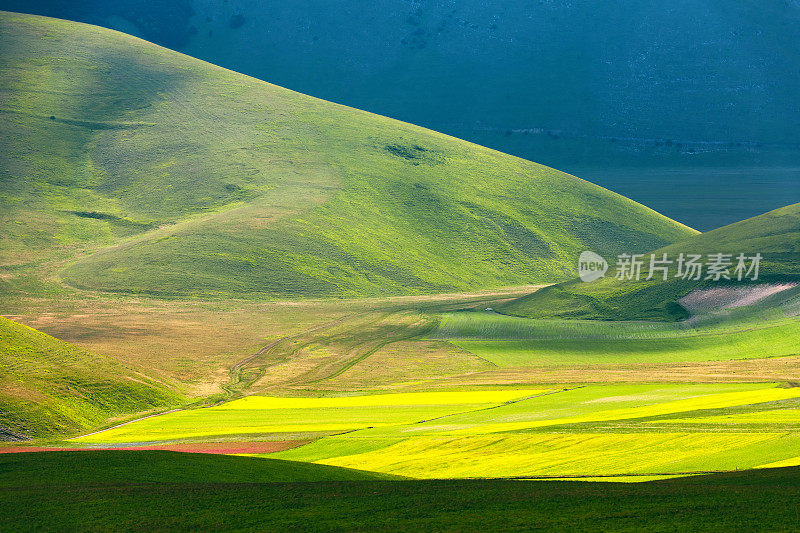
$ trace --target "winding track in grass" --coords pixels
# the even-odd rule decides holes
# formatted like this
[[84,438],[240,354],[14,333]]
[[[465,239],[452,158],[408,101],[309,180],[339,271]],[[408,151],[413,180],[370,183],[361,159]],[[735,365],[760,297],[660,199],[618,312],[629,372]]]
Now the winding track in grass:
[[[243,395],[246,388],[254,383],[261,378],[269,365],[261,368],[257,376],[253,379],[245,381],[242,375],[242,370],[248,365],[267,354],[276,347],[285,342],[300,338],[329,328],[339,324],[352,316],[347,315],[330,322],[310,328],[299,333],[283,336],[271,342],[253,354],[239,361],[230,367],[229,372],[229,382],[221,387],[226,392],[226,397],[212,404],[217,405]],[[235,388],[238,384],[243,384],[238,394]]]

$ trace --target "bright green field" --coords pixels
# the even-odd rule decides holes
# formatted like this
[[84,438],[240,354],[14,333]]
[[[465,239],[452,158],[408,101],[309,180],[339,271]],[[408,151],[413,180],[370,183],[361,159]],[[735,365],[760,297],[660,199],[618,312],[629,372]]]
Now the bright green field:
[[501,367],[511,367],[531,365],[614,364],[638,363],[653,364],[676,362],[730,360],[793,356],[800,354],[800,321],[797,317],[797,306],[800,299],[800,288],[792,287],[758,301],[754,304],[733,309],[710,309],[699,312],[689,320],[679,322],[607,321],[564,319],[531,319],[488,312],[461,312],[442,315],[439,327],[432,337],[445,340]]
[[774,426],[779,424],[785,426],[789,424],[794,425],[800,424],[800,410],[789,408],[782,409],[726,414],[703,417],[667,419],[662,422],[667,423],[718,424],[741,425],[751,426],[758,425],[765,425]]
[[[435,437],[411,437],[398,442],[380,441],[371,447],[353,445],[348,454],[316,460],[322,464],[365,469],[420,478],[549,477],[574,477],[609,476],[609,482],[619,477],[642,476],[641,481],[647,481],[649,476],[755,468],[797,455],[800,434],[784,435],[772,433],[714,433],[710,434],[661,432],[644,434],[581,433],[577,434],[496,435],[455,438]],[[299,451],[295,455],[281,457],[304,459]]]
[[797,355],[800,350],[797,340],[800,336],[800,320],[792,323],[733,333],[710,334],[661,339],[579,339],[505,340],[451,340],[453,344],[502,367],[533,365],[607,364],[636,363],[656,363],[748,359]]
[[731,309],[711,309],[694,315],[692,319],[678,322],[636,321],[613,321],[566,319],[531,319],[501,314],[490,311],[466,311],[441,314],[438,328],[431,338],[475,340],[536,340],[547,339],[556,340],[571,339],[594,340],[640,340],[669,339],[733,333],[738,333],[745,330],[793,324],[800,309],[800,287],[794,287],[747,306]]
[[3,234],[1,291],[58,291],[59,286],[38,284],[45,259],[75,260],[61,274],[70,286],[86,289],[167,296],[317,297],[431,293],[568,280],[579,252],[588,247],[609,254],[628,248],[644,251],[683,239],[696,233],[638,204],[573,176],[422,128],[308,97],[103,28],[39,17],[6,13],[0,15],[3,46],[0,52],[0,152],[4,155],[0,171],[0,228]]

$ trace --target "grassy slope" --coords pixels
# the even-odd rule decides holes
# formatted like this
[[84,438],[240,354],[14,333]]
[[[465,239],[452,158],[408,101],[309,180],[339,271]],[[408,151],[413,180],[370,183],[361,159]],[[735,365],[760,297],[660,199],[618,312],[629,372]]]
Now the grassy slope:
[[[196,454],[181,457],[180,469],[171,455],[168,473],[180,475],[180,483],[164,479],[164,472],[154,472],[147,464],[154,451],[131,456],[124,473],[105,480],[106,468],[121,452],[80,452],[82,456],[60,452],[51,455],[29,454],[0,459],[4,471],[11,467],[18,479],[38,481],[15,486],[0,485],[0,505],[6,530],[63,529],[133,530],[148,529],[191,530],[227,529],[273,531],[291,529],[320,531],[487,530],[544,528],[552,530],[648,530],[652,531],[787,530],[796,527],[800,479],[797,467],[730,473],[636,484],[493,480],[403,481],[352,481],[301,483],[224,483],[224,478],[242,476],[251,481],[262,481],[261,473],[285,472],[288,468],[248,458],[208,458]],[[82,480],[64,479],[65,466],[81,461]],[[221,475],[207,468],[215,461],[238,475]],[[307,473],[322,477],[348,471],[316,469]],[[193,479],[192,471],[206,473],[209,477]],[[26,474],[26,465],[37,475]],[[89,464],[89,458],[103,460]]]
[[[550,287],[508,303],[500,308],[502,313],[533,318],[559,317],[615,320],[638,319],[661,319],[674,320],[687,317],[689,313],[678,304],[677,300],[695,288],[717,284],[671,279],[666,282],[657,280],[649,282],[618,281],[614,279],[613,260],[606,278],[589,284],[574,280]],[[747,254],[761,253],[763,257],[760,279],[764,281],[791,279],[799,279],[800,272],[800,204],[794,204],[756,217],[720,228],[653,252],[659,257],[665,252],[674,260],[680,252],[700,254],[720,253]]]
[[266,4],[257,2],[238,3],[235,10],[246,23],[230,28],[231,2],[220,0],[184,0],[179,10],[173,4],[1,0],[0,9],[29,12],[121,28],[182,52],[301,92],[420,125],[582,176],[704,232],[800,200],[796,95],[800,90],[800,60],[784,44],[800,41],[800,12],[794,2],[747,0],[733,4],[726,0],[686,0],[677,10],[672,3],[637,0],[628,9],[592,0],[532,3],[527,0],[504,0],[502,7],[484,0],[462,0],[456,3],[425,2],[409,6],[407,0],[386,0],[355,6],[297,0]]
[[0,316],[0,431],[4,427],[19,435],[36,436],[70,433],[94,427],[113,417],[165,407],[180,402],[181,396],[163,384],[152,380],[133,368],[110,358],[94,354],[7,319]]
[[24,15],[2,14],[0,21],[4,42],[0,58],[2,180],[0,186],[2,207],[4,291],[43,289],[28,280],[42,262],[74,258],[76,253],[111,247],[74,263],[62,274],[68,283],[81,288],[163,295],[330,296],[428,292],[562,280],[573,272],[574,257],[586,246],[608,254],[625,249],[644,251],[688,237],[692,231],[618,195],[563,173],[411,125],[315,99],[204,63],[119,33],[81,24]]

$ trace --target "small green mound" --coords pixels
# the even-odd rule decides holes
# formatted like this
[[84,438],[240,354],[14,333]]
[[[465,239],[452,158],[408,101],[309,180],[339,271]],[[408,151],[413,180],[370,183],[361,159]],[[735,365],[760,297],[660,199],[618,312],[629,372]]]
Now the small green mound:
[[163,383],[150,378],[135,369],[108,357],[95,354],[0,316],[0,428],[4,428],[12,435],[35,437],[70,434],[98,426],[110,418],[159,409],[178,404],[183,397]]

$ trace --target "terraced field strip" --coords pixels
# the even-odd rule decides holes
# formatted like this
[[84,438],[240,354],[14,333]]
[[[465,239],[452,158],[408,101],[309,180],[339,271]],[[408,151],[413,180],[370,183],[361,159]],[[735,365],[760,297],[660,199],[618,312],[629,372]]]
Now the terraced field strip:
[[800,424],[800,409],[794,408],[785,408],[783,409],[766,410],[755,412],[726,414],[710,416],[704,416],[681,418],[673,418],[662,420],[659,422],[669,423],[692,424]]
[[481,434],[524,430],[550,426],[642,418],[677,413],[707,409],[716,409],[736,406],[758,404],[800,397],[800,387],[793,388],[776,388],[702,395],[696,397],[644,406],[605,410],[590,414],[543,420],[515,422],[489,423],[474,427],[450,430],[449,434]]

